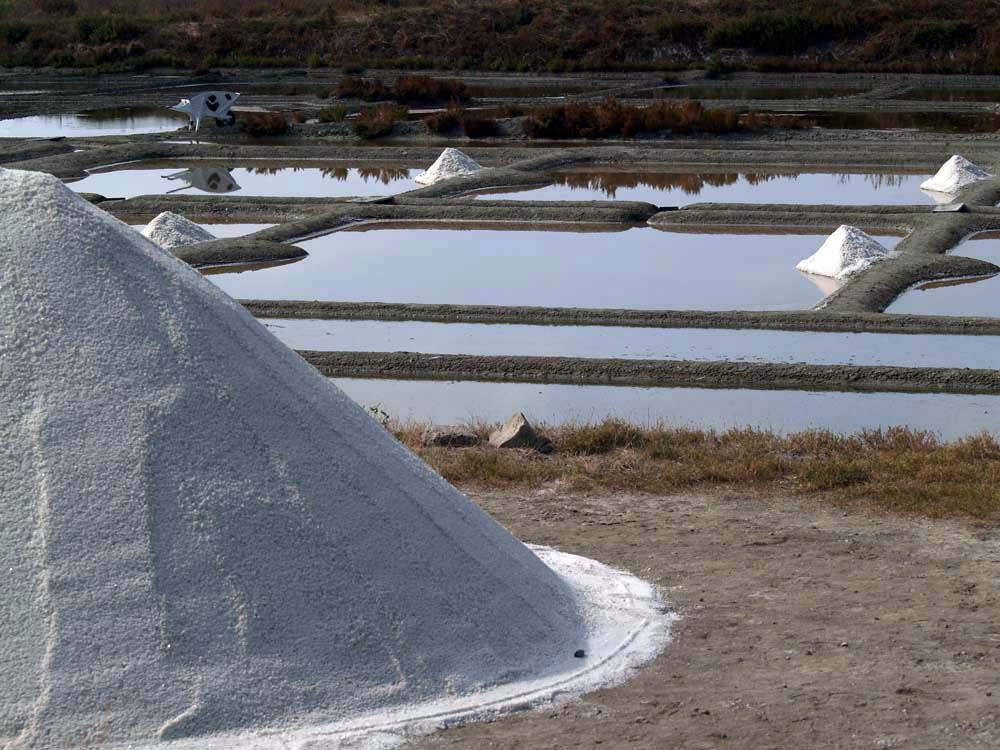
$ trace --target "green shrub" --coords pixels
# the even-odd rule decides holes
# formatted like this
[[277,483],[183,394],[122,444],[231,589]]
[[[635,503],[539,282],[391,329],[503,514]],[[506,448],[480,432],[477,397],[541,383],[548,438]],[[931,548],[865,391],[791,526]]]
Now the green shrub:
[[309,68],[320,68],[323,64],[323,60],[322,56],[314,52],[309,55],[306,59],[306,66]]

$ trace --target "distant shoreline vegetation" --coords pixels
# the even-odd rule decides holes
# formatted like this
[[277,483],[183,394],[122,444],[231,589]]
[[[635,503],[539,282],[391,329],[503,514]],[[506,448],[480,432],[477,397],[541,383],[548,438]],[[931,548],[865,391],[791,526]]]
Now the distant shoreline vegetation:
[[441,0],[234,0],[225,3],[187,0],[0,0],[0,65],[129,71],[165,67],[205,70],[215,67],[336,67],[359,73],[362,67],[539,72],[707,69],[717,73],[740,69],[762,71],[1000,73],[1000,6],[978,0],[873,2],[862,4],[849,0],[803,0],[790,4],[767,0],[676,0],[640,0],[624,3],[614,0],[471,0],[458,4]]

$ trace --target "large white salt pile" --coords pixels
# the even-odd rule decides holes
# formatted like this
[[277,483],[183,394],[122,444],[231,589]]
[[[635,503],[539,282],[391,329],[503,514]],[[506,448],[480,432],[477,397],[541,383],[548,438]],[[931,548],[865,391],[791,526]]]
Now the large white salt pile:
[[941,193],[952,194],[959,192],[962,188],[979,181],[991,178],[992,175],[960,155],[953,155],[939,170],[934,176],[921,184],[923,190]]
[[431,185],[443,180],[458,176],[470,175],[482,169],[481,165],[459,150],[452,148],[446,148],[430,168],[426,171],[417,175],[414,179],[418,184]]
[[816,253],[798,263],[796,268],[805,273],[841,279],[851,276],[890,256],[890,251],[869,235],[856,227],[843,225],[833,232]]
[[483,717],[618,679],[662,648],[670,629],[655,590],[635,578],[585,559],[525,547],[397,442],[347,397],[199,274],[46,175],[0,169],[0,377],[0,644],[0,746],[46,750],[86,746],[148,748],[241,748],[334,747],[352,733],[404,733],[441,722]]
[[170,212],[162,212],[151,221],[141,233],[146,237],[162,248],[168,249],[216,239],[212,234],[197,224],[180,215]]

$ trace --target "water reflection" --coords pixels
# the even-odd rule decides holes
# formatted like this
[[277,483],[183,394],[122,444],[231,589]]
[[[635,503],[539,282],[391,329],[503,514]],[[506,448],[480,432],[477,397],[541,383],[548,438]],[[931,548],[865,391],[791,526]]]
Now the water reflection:
[[176,129],[186,122],[186,118],[165,108],[155,107],[121,107],[86,111],[81,113],[65,115],[40,115],[0,120],[0,137],[47,138],[66,136],[88,136],[127,135],[171,131]]
[[801,275],[814,284],[820,291],[824,298],[829,296],[840,289],[847,283],[847,279],[838,279],[799,271]]
[[[587,173],[565,173],[556,175],[555,183],[571,188],[600,192],[609,198],[615,198],[620,190],[643,187],[666,191],[679,191],[687,195],[697,196],[707,189],[732,186],[742,182],[750,186],[758,186],[778,180],[796,181],[805,175],[796,172],[696,173],[608,172],[602,173],[591,172]],[[850,186],[859,176],[872,191],[898,188],[912,181],[913,175],[882,173],[852,174],[846,173],[830,173],[830,177],[842,186]]]
[[[923,283],[904,293],[888,308],[887,312],[898,313],[956,316],[1000,317],[1000,274],[991,276],[953,279]],[[1000,265],[1000,237],[994,232],[974,236],[958,245],[951,254],[979,259]]]
[[[812,307],[825,296],[794,265],[817,250],[826,236],[734,233],[678,233],[637,227],[620,232],[593,232],[433,228],[405,228],[394,225],[368,232],[340,232],[296,244],[311,253],[305,262],[291,267],[220,279],[217,283],[230,295],[237,298],[400,302],[424,304],[481,304],[523,306],[664,309],[800,309]],[[898,238],[878,237],[889,248]]]
[[239,191],[246,195],[269,197],[337,197],[386,195],[413,189],[419,186],[409,177],[412,171],[409,166],[385,164],[359,166],[318,162],[261,162],[243,166],[220,162],[171,160],[142,162],[91,171],[85,179],[71,183],[71,187],[78,192],[93,192],[108,196],[130,197],[192,189],[204,193],[224,194]]
[[284,266],[299,262],[304,258],[295,258],[275,261],[263,261],[248,263],[239,263],[202,267],[198,269],[201,274],[205,276],[211,276],[227,274],[238,274],[257,271]]
[[552,183],[545,187],[482,193],[481,197],[488,199],[527,200],[604,200],[611,199],[645,201],[659,205],[684,205],[694,202],[805,204],[870,205],[909,205],[930,200],[931,196],[920,191],[919,186],[931,175],[900,172],[805,172],[672,172],[589,170],[560,172],[550,176]]
[[642,425],[664,425],[721,430],[751,426],[783,432],[793,432],[816,428],[848,433],[900,425],[934,432],[948,440],[984,431],[996,432],[1000,397],[933,394],[862,393],[678,388],[649,388],[502,383],[336,379],[336,384],[362,406],[379,406],[393,418],[443,424],[481,421],[498,422],[521,410],[536,423],[596,422],[612,416]]
[[192,188],[205,193],[222,194],[238,191],[242,188],[236,181],[228,169],[216,168],[195,168],[186,170],[170,175],[164,175],[162,179],[184,182],[183,186],[167,191],[169,194]]

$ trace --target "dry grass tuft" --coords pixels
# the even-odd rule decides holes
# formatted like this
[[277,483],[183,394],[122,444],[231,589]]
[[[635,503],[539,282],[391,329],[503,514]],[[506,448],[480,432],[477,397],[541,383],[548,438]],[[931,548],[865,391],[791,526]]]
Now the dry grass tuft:
[[[470,488],[536,487],[559,481],[575,491],[593,492],[606,491],[666,493],[703,488],[732,487],[816,496],[832,503],[935,518],[965,517],[988,521],[1000,521],[1000,441],[985,433],[946,443],[930,432],[900,428],[869,430],[847,436],[817,429],[785,436],[755,429],[737,429],[721,432],[659,426],[641,427],[614,418],[600,422],[539,429],[552,440],[556,451],[547,457],[530,451],[499,451],[486,445],[464,449],[427,448],[422,445],[423,424],[389,425],[397,437],[425,459],[449,481]],[[467,426],[486,440],[493,425],[479,423]]]

